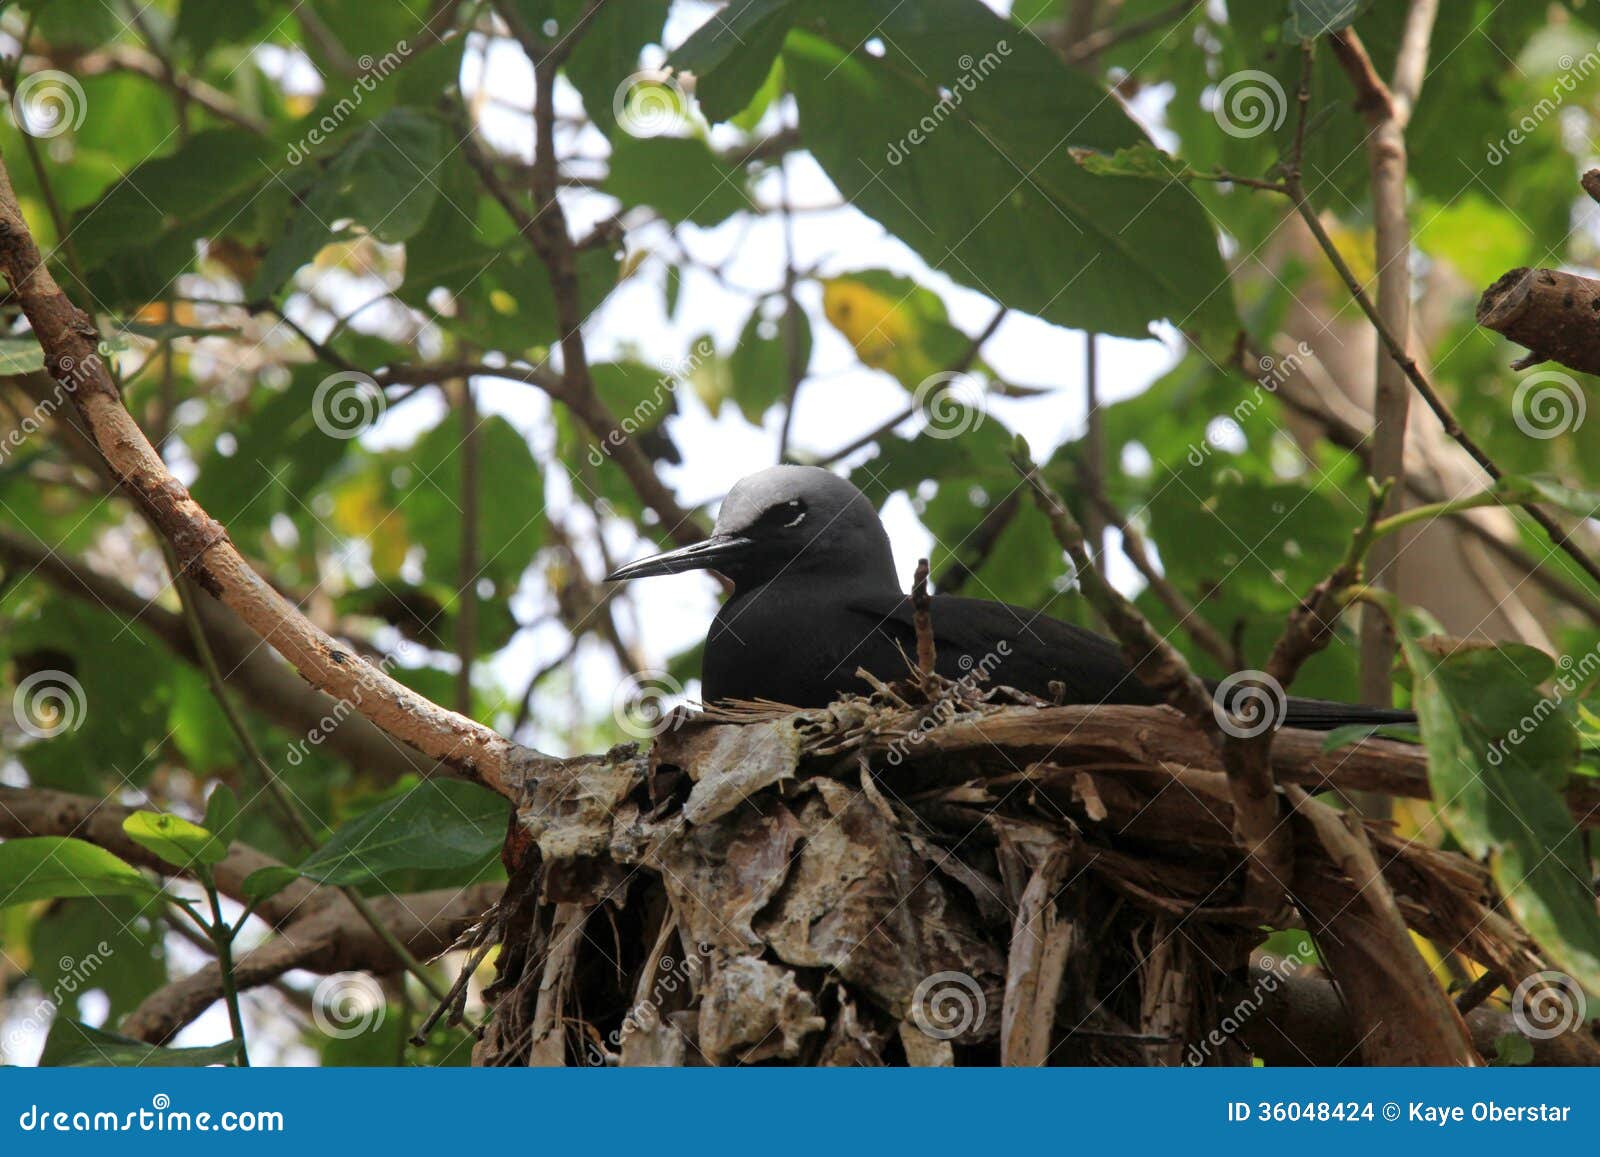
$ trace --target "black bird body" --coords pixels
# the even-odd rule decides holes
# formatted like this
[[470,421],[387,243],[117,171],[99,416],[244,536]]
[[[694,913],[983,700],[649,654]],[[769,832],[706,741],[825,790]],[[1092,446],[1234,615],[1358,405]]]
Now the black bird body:
[[[818,468],[780,465],[740,481],[725,500],[713,536],[706,542],[627,565],[610,577],[615,580],[711,568],[733,579],[735,591],[718,613],[707,636],[701,677],[704,700],[767,699],[803,708],[824,706],[844,693],[864,693],[870,688],[856,673],[862,668],[884,681],[902,678],[916,649],[912,604],[900,586],[887,536],[871,503],[849,482]],[[1096,633],[1028,609],[981,599],[934,595],[930,608],[938,673],[952,679],[973,678],[1072,703],[1152,704],[1161,698],[1134,676],[1116,643]],[[1410,713],[1289,697],[1282,723],[1311,728],[1410,720]]]

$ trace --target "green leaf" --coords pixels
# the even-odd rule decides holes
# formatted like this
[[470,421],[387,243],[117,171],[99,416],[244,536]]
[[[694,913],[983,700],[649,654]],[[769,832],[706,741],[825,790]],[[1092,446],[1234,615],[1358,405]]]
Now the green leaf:
[[1163,180],[1182,179],[1188,174],[1188,167],[1174,157],[1151,144],[1141,144],[1121,149],[1110,155],[1089,149],[1072,149],[1073,159],[1087,171],[1101,176],[1124,176],[1143,177]]
[[139,810],[124,818],[123,829],[129,838],[167,862],[181,868],[189,868],[197,862],[208,865],[220,862],[226,855],[226,848],[206,829],[174,814]]
[[637,69],[641,50],[647,44],[659,41],[670,4],[669,0],[616,0],[601,7],[590,21],[586,30],[564,65],[565,74],[583,97],[585,108],[596,127],[609,136],[615,126],[614,106],[618,89]]
[[299,865],[300,874],[322,883],[342,885],[364,884],[406,870],[455,870],[475,872],[497,854],[505,838],[507,807],[505,799],[480,787],[455,780],[431,780],[398,796],[387,798],[356,819],[340,827],[332,838]]
[[88,842],[68,837],[50,836],[12,839],[0,844],[0,907],[40,900],[67,897],[117,895],[155,897],[161,893],[140,871],[114,854]]
[[208,799],[203,826],[221,846],[223,859],[234,837],[239,811],[237,796],[228,785],[219,783],[213,789]]
[[[477,432],[482,500],[479,513],[478,551],[481,577],[509,593],[533,559],[544,534],[542,473],[523,436],[501,416],[493,415],[481,420]],[[409,453],[413,474],[398,504],[415,541],[424,547],[424,577],[454,590],[458,580],[461,539],[461,426],[454,411],[422,437]]]
[[1549,955],[1590,993],[1600,993],[1600,915],[1596,912],[1582,834],[1574,822],[1560,793],[1577,765],[1578,737],[1561,699],[1578,685],[1569,674],[1557,679],[1548,696],[1538,686],[1552,674],[1552,660],[1532,647],[1451,642],[1435,635],[1436,626],[1420,611],[1402,615],[1400,640],[1412,674],[1414,702],[1429,757],[1430,786],[1440,818],[1470,856],[1486,857],[1507,907]]
[[440,194],[435,171],[446,157],[447,144],[445,128],[435,116],[402,106],[335,139],[336,148],[322,173],[301,179],[294,189],[296,197],[291,216],[263,258],[251,291],[261,297],[273,293],[302,265],[312,260],[324,246],[346,234],[333,228],[347,218],[384,242],[401,242],[413,236],[427,220]]
[[218,44],[233,40],[246,40],[262,21],[266,11],[265,0],[229,0],[225,4],[214,0],[184,0],[177,19],[175,37],[187,42],[196,56],[203,56]]
[[1496,1066],[1523,1066],[1532,1063],[1534,1056],[1533,1044],[1519,1032],[1506,1032],[1497,1037],[1494,1043],[1495,1056],[1492,1063]]
[[35,372],[43,369],[44,363],[43,350],[31,333],[24,336],[0,338],[0,375],[10,376]]
[[651,206],[668,220],[710,227],[754,206],[745,190],[743,176],[736,167],[724,163],[701,139],[660,136],[640,139],[621,133],[614,143],[605,190],[628,206]]
[[1347,27],[1372,4],[1374,0],[1290,0],[1288,17],[1285,24],[1285,32],[1294,40],[1313,39]]
[[1496,481],[1495,491],[1501,495],[1504,504],[1511,505],[1527,502],[1541,502],[1551,504],[1587,519],[1595,517],[1600,508],[1600,492],[1572,486],[1551,475],[1508,475]]
[[696,80],[696,99],[707,118],[715,122],[730,119],[752,103],[768,78],[798,7],[792,0],[734,0],[724,10],[715,14],[672,54],[668,64],[682,72],[694,73]]
[[131,1067],[150,1068],[231,1065],[237,1058],[237,1046],[232,1042],[211,1046],[184,1048],[159,1047],[128,1037],[98,1029],[63,1017],[54,1021],[38,1063],[39,1067]]
[[[1228,334],[1236,325],[1231,290],[1209,219],[1192,193],[1180,183],[1090,173],[1072,158],[1075,147],[1107,154],[1149,143],[1143,132],[1099,86],[977,0],[931,0],[913,7],[886,0],[812,0],[803,7],[808,18],[784,42],[785,69],[800,109],[802,136],[828,176],[853,205],[882,223],[937,270],[1008,305],[1062,325],[1131,337],[1147,337],[1150,323],[1165,317],[1186,330]],[[868,41],[882,42],[882,56],[867,51]]]
[[[785,332],[787,313],[771,318],[765,317],[759,305],[752,312],[741,332],[738,343],[728,361],[734,390],[733,398],[748,421],[758,425],[768,408],[787,397],[790,386],[790,362]],[[802,377],[810,359],[812,342],[809,322],[804,311],[794,314],[798,348],[795,364]]]
[[242,882],[241,889],[245,899],[259,903],[280,892],[300,877],[300,872],[294,868],[280,865],[275,865],[255,870]]
[[1414,743],[1420,741],[1420,733],[1414,726],[1403,724],[1396,725],[1382,724],[1352,724],[1329,730],[1323,737],[1322,752],[1328,753],[1344,748],[1367,738],[1382,738]]
[[161,295],[174,277],[194,263],[195,244],[211,227],[224,228],[236,214],[231,204],[272,179],[265,165],[271,146],[253,134],[237,129],[221,129],[196,133],[169,155],[140,162],[93,204],[76,215],[71,225],[73,246],[88,270],[101,304],[142,304]]

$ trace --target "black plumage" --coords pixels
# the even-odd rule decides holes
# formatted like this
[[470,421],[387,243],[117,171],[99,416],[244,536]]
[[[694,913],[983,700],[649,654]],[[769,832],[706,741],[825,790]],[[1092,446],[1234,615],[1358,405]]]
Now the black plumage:
[[[740,480],[724,501],[711,539],[624,566],[609,577],[612,581],[707,568],[728,576],[736,588],[714,619],[707,637],[702,674],[704,700],[768,699],[800,707],[819,707],[844,694],[869,690],[855,672],[863,668],[884,681],[903,677],[916,648],[912,604],[900,587],[887,535],[871,502],[848,481],[815,467],[778,466]],[[930,602],[938,672],[948,678],[979,677],[1042,697],[1080,704],[1152,704],[1161,699],[1134,676],[1115,641],[1032,610],[986,600],[935,594]],[[1281,721],[1292,726],[1325,729],[1347,724],[1409,721],[1410,713],[1290,697]]]

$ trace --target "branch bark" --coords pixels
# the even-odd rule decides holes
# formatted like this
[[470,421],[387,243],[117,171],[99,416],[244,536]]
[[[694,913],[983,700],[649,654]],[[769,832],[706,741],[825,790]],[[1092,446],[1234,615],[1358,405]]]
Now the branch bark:
[[[370,927],[365,926],[347,900],[340,897],[305,913],[268,942],[236,958],[233,977],[239,992],[271,983],[294,968],[327,974],[358,970],[381,974],[399,971],[402,963]],[[504,886],[498,883],[483,883],[460,889],[442,889],[402,896],[375,897],[369,902],[376,916],[415,957],[428,960],[448,950],[459,936],[494,904]],[[213,962],[149,995],[118,1027],[123,1034],[154,1044],[164,1044],[223,995],[220,967]]]
[[[1407,152],[1405,130],[1422,85],[1438,0],[1411,0],[1396,61],[1393,87],[1384,86],[1353,27],[1330,36],[1335,55],[1357,89],[1358,103],[1372,129],[1368,141],[1375,233],[1375,256],[1378,272],[1378,312],[1406,351],[1410,342],[1410,230],[1406,202]],[[1411,394],[1402,366],[1380,343],[1376,354],[1372,471],[1379,482],[1405,480],[1405,438]],[[1392,703],[1392,669],[1397,643],[1387,617],[1368,609],[1361,617],[1361,692],[1364,702],[1385,706]],[[1396,589],[1400,539],[1392,537],[1374,543],[1368,562],[1371,581],[1390,594]],[[1403,502],[1404,487],[1395,487],[1383,513],[1394,513]]]
[[183,573],[224,604],[284,656],[311,685],[347,702],[390,735],[510,796],[519,748],[487,727],[435,705],[355,655],[309,621],[254,570],[232,544],[224,528],[202,509],[173,475],[128,412],[99,352],[99,334],[91,318],[72,304],[50,273],[21,213],[8,171],[0,160],[0,268],[45,354],[46,371],[63,387],[119,485],[173,547]]
[[1600,374],[1600,281],[1560,270],[1520,268],[1507,272],[1484,291],[1476,309],[1476,322],[1529,349],[1529,354],[1516,363],[1520,368],[1550,360],[1587,374]]

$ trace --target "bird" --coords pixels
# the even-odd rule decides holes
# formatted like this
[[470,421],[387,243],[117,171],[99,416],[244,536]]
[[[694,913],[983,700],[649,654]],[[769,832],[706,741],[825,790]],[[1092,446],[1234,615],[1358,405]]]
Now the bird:
[[[916,650],[914,607],[900,583],[887,533],[872,502],[851,482],[821,467],[779,464],[738,480],[723,501],[710,538],[623,565],[607,576],[608,583],[708,569],[727,578],[733,588],[708,630],[702,661],[702,700],[768,700],[802,709],[822,708],[842,696],[871,692],[858,668],[885,682],[903,677]],[[1133,673],[1116,641],[1033,610],[990,600],[934,594],[929,603],[937,674],[956,681],[974,676],[1061,704],[1156,704],[1164,700]],[[1281,695],[1250,681],[1226,680],[1207,684],[1222,706],[1253,726],[1268,713],[1271,725],[1327,730],[1351,724],[1388,724],[1414,721],[1410,712]]]

